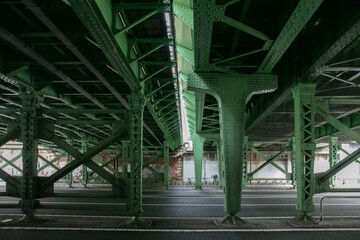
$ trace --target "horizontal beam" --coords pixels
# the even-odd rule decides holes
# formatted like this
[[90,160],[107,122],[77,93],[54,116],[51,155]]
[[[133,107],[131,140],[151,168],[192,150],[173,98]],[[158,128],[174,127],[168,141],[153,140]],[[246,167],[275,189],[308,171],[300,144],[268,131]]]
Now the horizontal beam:
[[58,125],[110,125],[115,122],[114,121],[108,120],[57,120],[54,122]]
[[117,114],[121,114],[125,115],[127,111],[128,110],[116,109],[58,109],[52,108],[54,109],[41,109],[42,113],[54,113],[63,114],[61,113],[68,114],[108,114],[112,113]]

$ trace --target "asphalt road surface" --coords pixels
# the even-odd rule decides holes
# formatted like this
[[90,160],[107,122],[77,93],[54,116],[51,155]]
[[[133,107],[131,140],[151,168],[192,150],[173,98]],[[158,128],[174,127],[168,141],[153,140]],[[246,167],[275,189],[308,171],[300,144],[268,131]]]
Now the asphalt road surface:
[[[271,229],[208,229],[204,230],[198,229],[194,230],[188,229],[153,229],[149,231],[142,230],[110,229],[102,232],[95,228],[81,230],[74,228],[62,229],[38,229],[26,227],[16,229],[6,228],[0,228],[0,240],[22,239],[120,239],[160,239],[243,239],[310,239],[358,239],[360,235],[360,224],[357,228],[336,228],[330,227],[319,229],[308,228],[296,229],[275,228]],[[150,219],[164,219],[209,218],[217,219],[224,216],[222,191],[215,188],[206,188],[200,192],[188,187],[175,187],[166,191],[158,188],[145,188],[143,194],[143,217]],[[270,218],[279,219],[291,218],[299,214],[295,209],[296,201],[296,191],[283,188],[264,188],[252,188],[243,192],[242,199],[242,212],[237,215],[245,219],[265,219]],[[325,199],[325,216],[329,219],[334,217],[345,218],[360,217],[360,198],[356,199]],[[88,198],[58,197],[41,199],[41,204],[75,205],[110,206],[125,206],[124,200],[105,198]],[[36,214],[47,216],[56,215],[85,217],[90,216],[129,216],[125,210],[112,210],[100,209],[96,210],[82,209],[39,209]],[[109,193],[110,188],[101,186],[93,186],[86,190],[75,188],[71,189],[63,188],[55,189],[59,193]],[[311,214],[317,219],[319,216],[319,203],[321,198],[326,195],[360,195],[356,193],[329,193],[314,196],[315,212]],[[0,208],[0,216],[21,214],[18,208]],[[2,196],[0,200],[0,204],[18,203],[18,199]]]

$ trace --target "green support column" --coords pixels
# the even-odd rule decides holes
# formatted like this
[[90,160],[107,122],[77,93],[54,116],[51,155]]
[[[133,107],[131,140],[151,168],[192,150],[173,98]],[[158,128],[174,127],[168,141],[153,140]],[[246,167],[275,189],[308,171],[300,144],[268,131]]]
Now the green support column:
[[[87,167],[84,163],[82,166],[82,184],[83,188],[86,188],[89,181],[89,176]],[[83,154],[87,152],[88,148],[88,142],[86,138],[84,137],[81,138],[82,144],[82,152]]]
[[[73,187],[72,186],[73,180],[73,176],[72,171],[66,175],[66,182],[69,188]],[[72,157],[68,152],[67,154],[67,164],[68,164],[72,161]],[[71,138],[67,138],[66,141],[70,146],[73,146],[73,140]]]
[[21,210],[25,215],[21,220],[25,222],[30,222],[35,221],[35,210],[38,203],[36,199],[36,193],[37,185],[36,187],[37,171],[38,149],[37,133],[38,131],[38,123],[37,114],[38,100],[35,95],[27,94],[21,94],[20,96],[23,105],[20,112],[21,116],[20,122],[21,126],[21,139],[23,143],[22,153],[23,175],[21,183],[21,199],[19,203]]
[[219,141],[217,144],[217,150],[218,166],[218,171],[219,183],[219,187],[222,188],[224,187],[224,173],[223,169],[224,169],[223,165],[223,161],[221,157],[222,156],[221,151],[221,147]]
[[164,155],[164,185],[166,191],[168,189],[169,181],[169,146],[167,142],[164,142],[163,157]]
[[130,110],[130,165],[131,169],[130,176],[129,208],[130,211],[133,216],[133,222],[138,222],[142,221],[140,217],[141,213],[143,212],[142,207],[142,176],[143,154],[143,114],[145,99],[143,95],[139,94],[140,95],[132,95],[128,96],[129,102],[131,107]]
[[293,136],[290,140],[290,146],[291,154],[290,152],[291,164],[292,174],[291,174],[293,189],[297,188],[296,187],[296,160],[295,147],[296,147],[295,143],[295,139]]
[[202,177],[203,149],[204,143],[206,139],[202,137],[197,133],[194,133],[192,137],[193,143],[194,160],[195,170],[195,189],[199,190],[203,188],[201,186],[202,182]]
[[122,156],[122,160],[123,176],[124,178],[128,178],[128,170],[129,154],[129,147],[130,141],[121,141],[122,143],[122,153],[121,151]]
[[314,167],[315,149],[316,149],[314,129],[315,129],[314,123],[315,109],[315,94],[316,84],[306,84],[300,83],[292,89],[294,101],[295,134],[296,173],[297,195],[297,202],[296,209],[302,213],[296,219],[303,222],[315,221],[309,214],[309,213],[314,211],[313,197],[315,189]]
[[238,74],[197,73],[188,74],[187,85],[188,90],[205,92],[215,97],[219,103],[220,137],[221,151],[224,162],[224,178],[225,182],[224,193],[224,209],[228,215],[221,220],[226,224],[235,224],[242,221],[236,214],[241,211],[241,199],[243,164],[243,155],[245,131],[245,110],[246,104],[252,95],[269,92],[275,90],[277,86],[277,77],[267,74],[256,74],[252,75]]
[[[330,136],[329,139],[329,160],[330,168],[331,168],[337,164],[339,160],[338,157],[338,137]],[[334,175],[334,176],[330,178],[330,185],[333,189],[335,184],[336,175]]]
[[243,170],[242,177],[243,175],[242,184],[242,188],[244,188],[246,187],[248,182],[247,165],[248,160],[247,159],[248,142],[248,136],[245,136],[244,139],[243,156]]

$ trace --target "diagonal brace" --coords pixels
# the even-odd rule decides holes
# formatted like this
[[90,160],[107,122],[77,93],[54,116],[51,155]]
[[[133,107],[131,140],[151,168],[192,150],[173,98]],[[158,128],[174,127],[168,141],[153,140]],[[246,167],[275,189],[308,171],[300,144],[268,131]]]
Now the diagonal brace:
[[53,135],[52,142],[61,148],[75,158],[75,160],[71,162],[49,177],[47,181],[43,183],[43,187],[45,188],[54,183],[61,178],[73,170],[77,167],[91,160],[91,158],[108,147],[114,142],[118,140],[121,135],[125,132],[123,128],[121,131],[118,131],[93,147],[83,154],[68,144],[60,138]]
[[261,156],[266,162],[264,163],[259,167],[253,171],[254,172],[249,173],[249,177],[251,177],[265,167],[266,165],[271,164],[286,175],[287,176],[290,174],[287,172],[279,166],[272,161],[274,160],[278,157],[289,148],[287,147],[283,149],[275,155],[272,157],[268,159],[261,153],[256,149],[253,147],[252,146],[252,151],[253,151],[257,154]]

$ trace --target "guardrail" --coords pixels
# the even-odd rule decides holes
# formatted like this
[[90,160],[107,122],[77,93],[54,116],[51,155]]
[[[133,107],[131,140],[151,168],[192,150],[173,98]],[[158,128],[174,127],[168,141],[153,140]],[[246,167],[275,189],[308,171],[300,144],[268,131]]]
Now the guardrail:
[[356,195],[358,196],[325,196],[321,198],[320,203],[320,221],[324,220],[323,219],[323,202],[325,198],[360,198],[360,195]]

